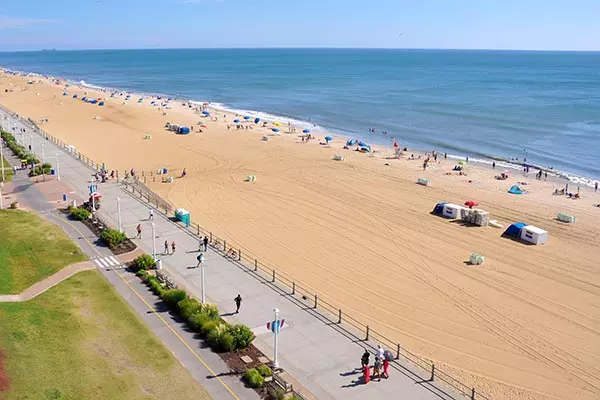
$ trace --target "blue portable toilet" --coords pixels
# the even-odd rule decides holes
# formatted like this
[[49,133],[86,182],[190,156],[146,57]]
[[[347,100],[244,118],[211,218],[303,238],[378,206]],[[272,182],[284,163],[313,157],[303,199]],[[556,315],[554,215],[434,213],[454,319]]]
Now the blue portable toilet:
[[505,230],[505,231],[502,236],[512,237],[517,239],[520,238],[521,232],[521,230],[528,224],[521,222],[516,222],[512,224]]

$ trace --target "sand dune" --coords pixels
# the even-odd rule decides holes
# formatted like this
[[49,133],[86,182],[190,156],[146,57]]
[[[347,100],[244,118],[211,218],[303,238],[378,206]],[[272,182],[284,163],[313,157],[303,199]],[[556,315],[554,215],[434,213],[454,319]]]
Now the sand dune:
[[[591,206],[600,196],[583,189],[583,200],[575,201],[551,194],[555,184],[520,175],[503,182],[493,180],[494,170],[467,167],[468,176],[446,176],[454,162],[445,159],[424,174],[421,161],[388,160],[342,149],[338,142],[328,149],[314,142],[303,143],[293,134],[261,140],[267,129],[228,130],[221,114],[219,122],[206,121],[205,132],[177,136],[163,129],[164,121],[194,123],[202,118],[183,105],[174,106],[167,117],[146,104],[122,104],[122,99],[108,99],[105,107],[92,106],[61,95],[63,89],[48,82],[26,85],[23,78],[0,76],[0,104],[32,119],[49,118],[42,128],[76,147],[80,151],[111,168],[149,170],[166,167],[177,173],[185,166],[189,176],[172,184],[149,183],[157,192],[175,204],[191,211],[193,221],[257,255],[263,262],[294,277],[349,313],[407,348],[444,365],[447,370],[497,399],[596,399],[600,398],[600,209]],[[520,220],[549,230],[550,240],[545,246],[530,246],[500,237],[502,229],[468,227],[429,214],[436,202],[444,200],[462,204],[466,199],[475,199],[503,225]],[[512,183],[527,179],[529,194],[518,197],[505,192]],[[567,211],[578,217],[576,224],[563,224],[553,219],[559,211]],[[476,267],[464,263],[473,251],[486,255],[485,265]],[[414,183],[418,176],[430,176],[434,186],[425,188]],[[331,161],[334,154],[344,154],[345,162]],[[254,184],[243,181],[250,173],[258,177]],[[83,89],[70,88],[69,93],[84,93]]]

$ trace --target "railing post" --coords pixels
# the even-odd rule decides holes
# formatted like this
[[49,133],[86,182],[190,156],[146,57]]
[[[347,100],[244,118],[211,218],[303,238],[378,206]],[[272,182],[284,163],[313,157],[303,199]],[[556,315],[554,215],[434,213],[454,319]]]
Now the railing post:
[[213,238],[212,232],[209,232],[210,237],[210,241],[212,244]]
[[472,400],[476,400],[476,395],[475,388],[472,388],[471,399]]
[[200,235],[200,228],[198,224],[197,227],[197,234]]
[[316,309],[318,305],[318,296],[316,293],[314,296],[314,307],[312,307]]
[[258,262],[256,258],[254,261],[254,271],[257,271],[258,269]]
[[242,252],[240,248],[238,251],[238,261],[241,261],[242,259]]
[[430,381],[433,382],[435,377],[435,364],[432,364],[431,374]]
[[369,339],[369,337],[370,329],[368,324],[366,327],[366,334],[365,341],[368,341]]
[[295,295],[296,288],[294,287],[296,286],[294,281],[292,284],[292,295]]
[[226,240],[224,240],[223,243],[223,251],[226,252]]
[[274,283],[276,279],[276,272],[274,268],[272,271],[272,282]]
[[338,323],[339,325],[342,321],[342,311],[340,308],[338,311]]
[[397,344],[396,359],[399,359],[400,357],[400,344]]

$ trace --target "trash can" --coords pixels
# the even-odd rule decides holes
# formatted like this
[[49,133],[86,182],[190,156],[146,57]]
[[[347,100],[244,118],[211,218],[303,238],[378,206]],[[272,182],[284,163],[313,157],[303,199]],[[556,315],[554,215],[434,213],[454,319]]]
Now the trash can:
[[55,170],[53,169],[50,170],[50,175],[55,175]]

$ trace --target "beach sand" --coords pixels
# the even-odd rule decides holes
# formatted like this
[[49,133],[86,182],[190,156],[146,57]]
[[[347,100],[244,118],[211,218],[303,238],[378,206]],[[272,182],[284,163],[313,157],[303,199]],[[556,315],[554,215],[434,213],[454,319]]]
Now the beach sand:
[[[219,112],[219,122],[210,121],[177,102],[166,117],[148,102],[138,105],[136,95],[124,106],[122,97],[106,99],[106,107],[93,106],[71,98],[72,94],[94,93],[91,89],[69,87],[69,96],[62,96],[63,88],[46,79],[28,86],[26,78],[0,74],[0,104],[32,120],[49,119],[39,126],[110,169],[152,171],[165,167],[177,177],[184,167],[189,175],[170,184],[148,183],[165,199],[190,211],[194,222],[256,255],[262,262],[290,276],[373,329],[398,342],[411,351],[435,361],[443,369],[497,399],[599,399],[600,388],[600,209],[592,206],[600,196],[583,187],[581,201],[550,194],[558,184],[516,174],[505,182],[493,179],[500,169],[466,167],[467,176],[447,175],[457,161],[443,159],[423,173],[421,161],[384,159],[393,149],[370,155],[342,149],[343,141],[337,137],[330,147],[318,145],[318,139],[303,144],[295,133],[261,139],[270,129],[236,130],[225,127],[235,116]],[[549,239],[546,245],[532,246],[500,237],[504,229],[471,227],[429,214],[440,200],[461,204],[470,198],[480,201],[480,207],[505,226],[518,220],[549,230]],[[164,129],[165,121],[190,125],[202,120],[208,125],[204,132],[178,136]],[[519,197],[506,192],[517,181],[527,181],[528,194]],[[559,211],[578,216],[575,224],[565,224],[554,220]],[[483,266],[466,265],[470,254],[477,252],[486,257]],[[418,176],[432,179],[430,188],[414,184]],[[336,153],[345,156],[343,163],[331,160]],[[247,175],[256,175],[256,183],[245,182]],[[96,92],[93,97],[107,97],[106,93]]]

